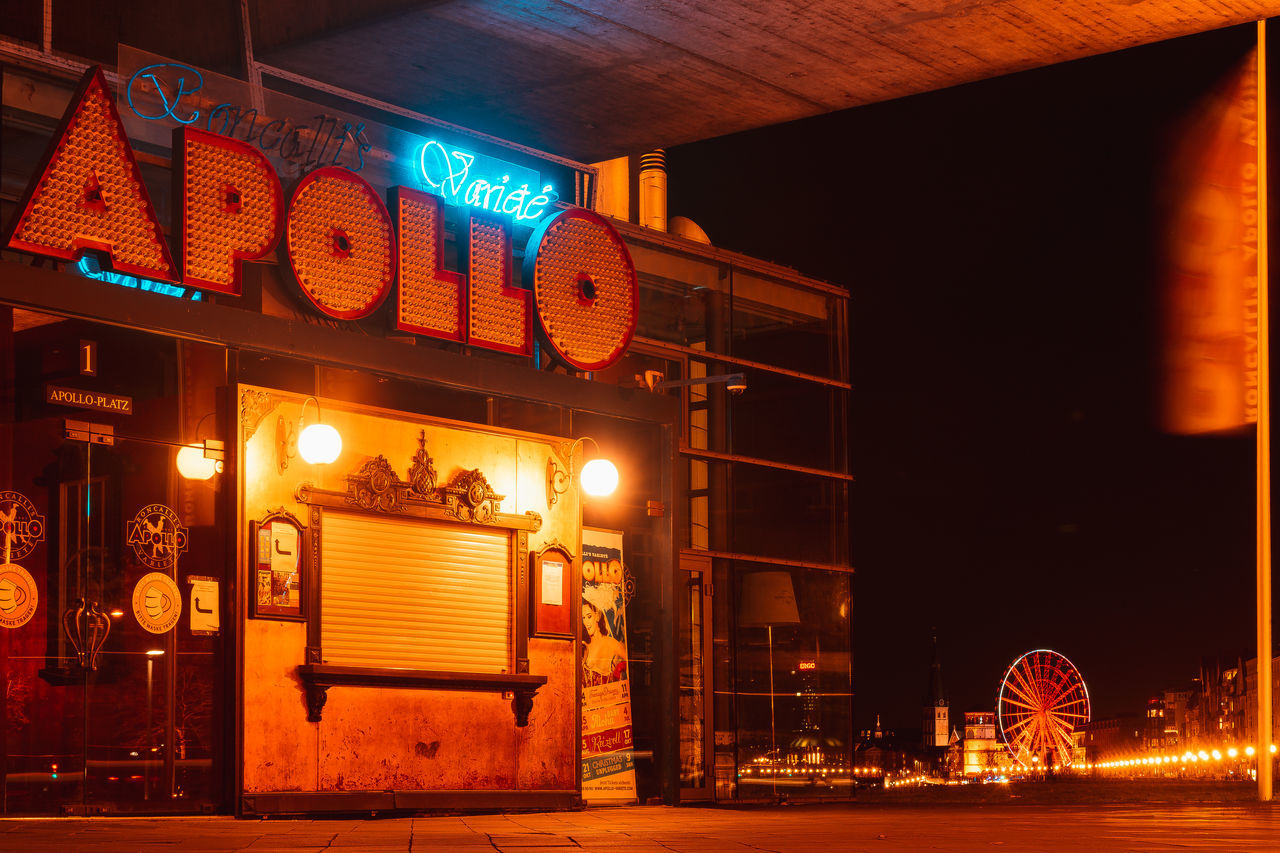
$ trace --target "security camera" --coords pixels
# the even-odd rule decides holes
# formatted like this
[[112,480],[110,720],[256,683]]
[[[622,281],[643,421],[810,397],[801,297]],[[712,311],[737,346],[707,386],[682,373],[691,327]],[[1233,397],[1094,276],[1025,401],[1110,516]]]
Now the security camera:
[[744,379],[740,379],[728,383],[726,387],[730,394],[737,396],[742,395],[747,389],[747,385]]

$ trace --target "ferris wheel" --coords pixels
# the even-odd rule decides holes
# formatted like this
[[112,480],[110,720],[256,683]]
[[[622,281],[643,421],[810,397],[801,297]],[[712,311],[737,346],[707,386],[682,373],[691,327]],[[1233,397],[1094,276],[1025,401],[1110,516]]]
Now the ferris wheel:
[[1090,719],[1090,702],[1086,686],[1078,670],[1065,656],[1048,649],[1038,649],[1022,654],[1007,670],[1001,684],[997,704],[997,723],[1004,741],[1017,761],[1024,767],[1068,766],[1072,759],[1072,731]]

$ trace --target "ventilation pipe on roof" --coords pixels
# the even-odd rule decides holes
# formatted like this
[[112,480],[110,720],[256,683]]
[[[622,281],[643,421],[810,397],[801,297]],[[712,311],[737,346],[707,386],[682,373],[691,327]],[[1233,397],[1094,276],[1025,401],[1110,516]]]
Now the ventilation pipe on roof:
[[657,149],[640,157],[638,206],[639,210],[639,224],[645,227],[670,233],[692,241],[710,245],[711,241],[704,231],[693,220],[680,216],[667,218],[667,176],[664,149]]
[[667,228],[667,176],[665,162],[665,151],[661,148],[640,156],[639,187],[639,224],[645,227],[665,232]]

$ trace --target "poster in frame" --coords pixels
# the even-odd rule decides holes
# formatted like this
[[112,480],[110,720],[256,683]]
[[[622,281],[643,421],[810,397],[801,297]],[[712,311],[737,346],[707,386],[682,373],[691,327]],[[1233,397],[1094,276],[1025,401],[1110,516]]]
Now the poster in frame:
[[576,597],[571,594],[574,565],[573,555],[561,543],[553,542],[532,554],[532,584],[530,588],[530,635],[534,637],[566,639],[572,639],[574,635],[573,607]]
[[251,522],[250,539],[250,577],[247,585],[249,597],[249,614],[250,618],[290,621],[305,621],[307,617],[305,603],[305,586],[311,580],[304,577],[306,564],[305,554],[308,546],[306,528],[296,516],[281,508],[268,513],[259,521]]

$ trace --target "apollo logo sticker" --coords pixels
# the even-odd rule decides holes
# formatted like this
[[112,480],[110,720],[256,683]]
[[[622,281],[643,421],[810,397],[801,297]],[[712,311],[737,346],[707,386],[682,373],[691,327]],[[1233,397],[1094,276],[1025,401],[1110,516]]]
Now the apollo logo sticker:
[[38,601],[38,590],[33,578],[23,567],[10,563],[0,566],[0,627],[9,628],[17,628],[27,623],[36,612]]
[[163,634],[172,629],[177,623],[181,615],[182,609],[181,597],[176,583],[167,575],[161,572],[152,572],[142,577],[135,586],[132,601],[134,615],[141,627],[153,634]]
[[3,563],[0,567],[0,627],[17,628],[27,623],[35,613],[38,603],[38,589],[32,575],[13,561],[28,556],[45,537],[45,520],[25,496],[15,491],[0,491],[0,535]]
[[187,528],[181,524],[177,515],[172,509],[160,504],[152,504],[144,507],[126,524],[127,544],[132,547],[139,561],[152,570],[165,570],[175,565],[179,554],[186,550],[188,537]]
[[3,549],[4,564],[19,560],[30,554],[44,538],[45,530],[45,518],[37,512],[35,506],[23,494],[13,491],[0,491],[0,537],[4,538],[0,545]]

